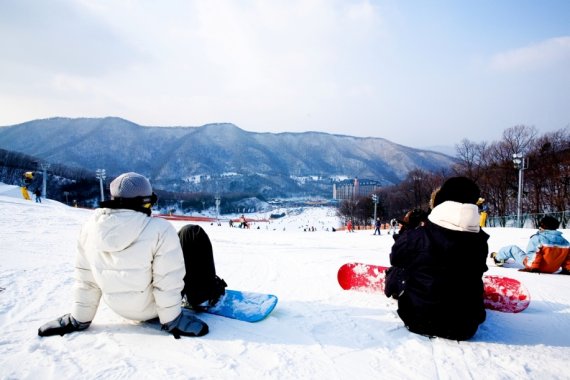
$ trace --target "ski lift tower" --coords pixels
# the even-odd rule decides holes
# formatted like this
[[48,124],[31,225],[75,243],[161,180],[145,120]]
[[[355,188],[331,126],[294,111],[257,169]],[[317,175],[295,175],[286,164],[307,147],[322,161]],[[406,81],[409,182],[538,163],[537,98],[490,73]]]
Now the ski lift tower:
[[106,170],[104,169],[97,169],[96,172],[96,178],[99,179],[100,185],[100,189],[101,199],[102,203],[105,199],[104,198],[104,191],[103,182],[106,178]]
[[45,200],[47,193],[47,170],[50,168],[51,164],[47,163],[41,163],[40,166],[43,172],[42,185],[42,198],[44,198]]
[[220,207],[221,199],[219,194],[216,194],[215,198],[216,212],[216,220],[219,221],[220,209]]

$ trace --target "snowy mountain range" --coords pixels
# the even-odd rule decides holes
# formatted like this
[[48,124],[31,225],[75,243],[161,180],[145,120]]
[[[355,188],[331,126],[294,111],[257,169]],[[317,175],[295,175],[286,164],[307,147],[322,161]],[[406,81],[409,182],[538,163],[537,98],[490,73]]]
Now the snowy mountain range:
[[163,188],[175,191],[232,191],[255,192],[273,196],[285,195],[329,193],[333,180],[354,177],[373,179],[387,185],[398,183],[412,169],[431,171],[449,167],[454,159],[441,153],[402,146],[381,138],[364,138],[315,132],[293,133],[256,133],[245,131],[230,123],[207,124],[199,127],[146,127],[120,118],[108,117],[104,118],[54,118],[31,121],[17,125],[0,127],[0,148],[32,155],[46,161],[93,170],[103,167],[111,177],[125,171],[137,171],[149,177]]

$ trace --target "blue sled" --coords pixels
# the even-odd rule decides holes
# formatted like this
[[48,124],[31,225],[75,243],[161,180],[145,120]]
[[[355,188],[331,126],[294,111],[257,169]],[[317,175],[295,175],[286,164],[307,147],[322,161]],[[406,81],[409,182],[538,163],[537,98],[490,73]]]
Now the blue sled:
[[226,289],[225,293],[215,305],[205,309],[204,312],[247,322],[257,322],[262,320],[270,314],[276,306],[278,299],[275,295]]

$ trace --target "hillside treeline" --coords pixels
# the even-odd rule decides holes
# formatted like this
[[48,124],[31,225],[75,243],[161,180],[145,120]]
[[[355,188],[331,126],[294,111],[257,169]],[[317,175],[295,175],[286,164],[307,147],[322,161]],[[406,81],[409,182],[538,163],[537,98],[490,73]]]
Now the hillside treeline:
[[[400,184],[383,188],[379,191],[378,216],[385,221],[395,218],[399,218],[412,208],[429,209],[429,201],[433,190],[440,186],[447,177],[460,175],[471,178],[480,186],[482,195],[489,209],[489,217],[495,217],[500,225],[505,225],[507,219],[517,215],[519,172],[513,161],[513,154],[522,154],[525,159],[525,168],[523,172],[523,190],[521,198],[521,209],[524,218],[533,218],[535,222],[542,214],[554,214],[565,226],[569,223],[570,211],[570,127],[540,135],[534,127],[519,125],[504,130],[501,141],[489,142],[477,142],[465,139],[456,145],[458,163],[451,168],[437,173],[431,173],[419,170],[411,171]],[[374,205],[368,196],[367,198],[344,202],[340,205],[339,212],[343,217],[351,217],[361,224],[369,223],[373,215]]]
[[[97,180],[94,172],[79,168],[75,168],[62,165],[50,164],[48,169],[46,181],[47,195],[50,199],[54,199],[65,203],[91,207],[96,201],[100,194]],[[12,151],[0,149],[0,182],[20,186],[24,186],[24,173],[29,172],[33,172],[33,180],[27,184],[27,188],[32,192],[43,187],[43,175],[42,164],[46,165],[46,162],[35,157]]]
[[[49,164],[46,180],[47,197],[67,204],[90,208],[98,205],[101,197],[99,180],[93,171],[56,164]],[[43,188],[43,174],[42,165],[48,164],[41,159],[18,152],[0,149],[0,182],[8,184],[27,187],[30,193]],[[159,198],[158,206],[164,211],[172,211],[181,210],[185,212],[202,211],[216,206],[215,194],[204,192],[173,192],[155,188]],[[245,212],[251,208],[255,210],[255,206],[248,207],[246,200],[255,197],[255,193],[236,192],[222,195],[220,202],[220,214]],[[104,196],[109,199],[109,185],[114,176],[108,176],[104,182]],[[33,172],[33,179],[28,183],[24,183],[24,176],[25,172]]]

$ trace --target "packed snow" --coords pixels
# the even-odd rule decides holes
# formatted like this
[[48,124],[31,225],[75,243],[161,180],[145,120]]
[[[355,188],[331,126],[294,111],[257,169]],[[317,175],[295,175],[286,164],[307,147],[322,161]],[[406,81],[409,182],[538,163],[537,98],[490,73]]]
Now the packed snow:
[[[343,291],[336,281],[337,270],[342,264],[353,261],[389,265],[388,257],[393,240],[390,235],[373,236],[371,231],[331,232],[340,223],[331,208],[308,208],[270,223],[254,223],[251,229],[232,228],[227,224],[200,223],[210,236],[213,243],[218,274],[234,289],[271,293],[279,296],[279,303],[270,316],[261,322],[250,323],[204,314],[198,316],[210,325],[210,333],[204,337],[175,339],[154,325],[124,320],[102,304],[89,330],[62,336],[40,338],[37,334],[38,326],[70,311],[76,238],[80,227],[93,211],[73,208],[48,200],[38,203],[23,200],[17,187],[0,184],[0,239],[2,259],[0,265],[0,379],[56,379],[67,378],[100,379],[465,379],[570,379],[570,276],[524,273],[513,266],[498,268],[489,262],[489,273],[509,276],[523,281],[533,297],[529,308],[518,315],[488,311],[486,321],[471,340],[463,342],[421,336],[408,332],[396,313],[397,303],[383,295]],[[533,229],[487,228],[490,250],[513,243],[524,248]],[[171,221],[177,230],[187,222]],[[564,230],[565,238],[570,239],[570,230]]]

